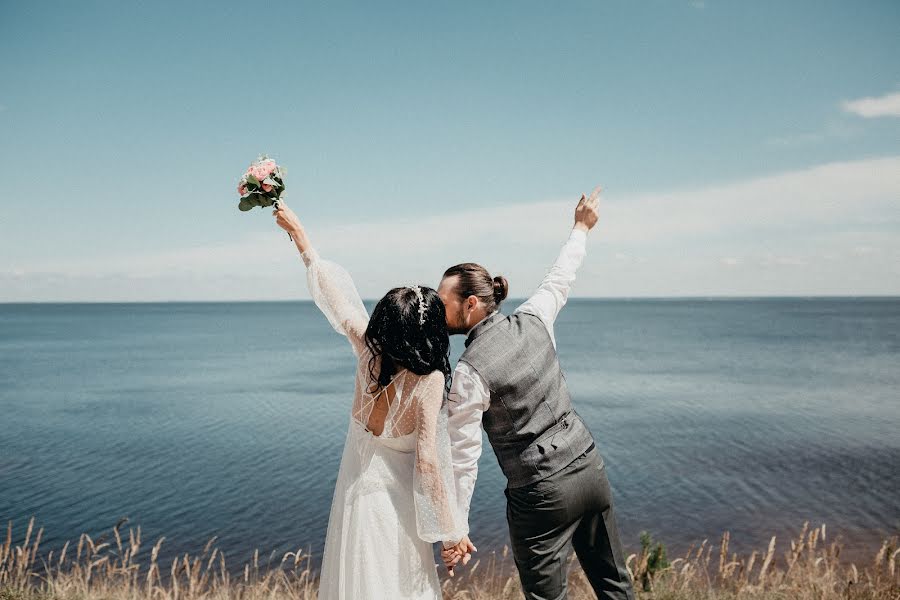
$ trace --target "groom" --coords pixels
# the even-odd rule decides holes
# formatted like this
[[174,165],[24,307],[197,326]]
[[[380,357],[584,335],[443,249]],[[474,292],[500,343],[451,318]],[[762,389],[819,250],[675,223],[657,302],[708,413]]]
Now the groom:
[[[598,598],[635,600],[615,522],[611,493],[603,462],[588,428],[573,407],[557,357],[553,326],[584,256],[587,233],[598,221],[599,186],[586,198],[583,194],[576,208],[574,228],[555,263],[535,293],[509,316],[498,311],[509,290],[505,277],[492,277],[482,266],[468,262],[447,269],[437,291],[445,306],[450,334],[467,334],[466,347],[454,372],[449,398],[449,425],[460,512],[467,515],[477,473],[477,464],[481,451],[481,424],[486,432],[506,479],[507,514],[513,553],[526,599],[543,600],[566,598],[567,590],[567,567],[571,544]],[[445,563],[450,570],[474,548],[466,537],[459,545],[441,551]]]

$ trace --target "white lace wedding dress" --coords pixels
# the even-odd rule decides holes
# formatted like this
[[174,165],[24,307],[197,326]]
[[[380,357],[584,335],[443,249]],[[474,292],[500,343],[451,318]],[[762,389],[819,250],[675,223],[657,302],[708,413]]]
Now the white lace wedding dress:
[[348,431],[337,480],[328,524],[318,600],[415,599],[441,599],[432,543],[440,541],[457,541],[469,532],[466,521],[458,516],[451,462],[443,374],[438,370],[422,377],[402,368],[382,393],[370,393],[369,363],[373,359],[377,375],[381,364],[366,346],[364,336],[369,318],[351,279],[343,268],[319,257],[312,248],[303,254],[311,296],[339,334],[347,335],[357,359],[356,380]]

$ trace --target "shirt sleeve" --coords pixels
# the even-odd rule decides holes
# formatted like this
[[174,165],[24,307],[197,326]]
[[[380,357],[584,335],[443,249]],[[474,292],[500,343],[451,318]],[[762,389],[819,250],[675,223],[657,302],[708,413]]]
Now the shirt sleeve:
[[455,368],[452,382],[448,397],[448,424],[452,451],[451,455],[456,486],[456,496],[460,514],[467,523],[471,499],[478,472],[478,461],[482,452],[481,418],[483,413],[489,406],[490,395],[486,384],[481,376],[467,363],[460,361]]
[[555,347],[555,338],[553,334],[553,325],[560,311],[567,301],[571,286],[575,279],[577,270],[582,264],[586,251],[586,233],[578,229],[573,229],[568,239],[562,248],[555,262],[543,280],[535,293],[514,311],[535,315],[541,319],[550,334]]

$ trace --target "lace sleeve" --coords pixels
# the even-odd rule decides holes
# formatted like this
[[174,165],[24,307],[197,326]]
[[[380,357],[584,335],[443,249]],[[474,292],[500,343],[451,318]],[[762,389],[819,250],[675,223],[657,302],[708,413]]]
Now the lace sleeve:
[[447,404],[444,398],[444,378],[442,373],[436,371],[426,377],[421,383],[416,404],[417,434],[414,486],[417,532],[420,539],[433,543],[438,541],[457,542],[468,533],[468,524],[458,511],[451,459],[451,452],[447,418]]
[[312,298],[336,331],[348,337],[358,357],[365,345],[364,336],[368,323],[368,315],[360,297],[350,276],[344,268],[333,262],[320,258],[315,250],[311,248],[300,255],[307,267],[307,283]]

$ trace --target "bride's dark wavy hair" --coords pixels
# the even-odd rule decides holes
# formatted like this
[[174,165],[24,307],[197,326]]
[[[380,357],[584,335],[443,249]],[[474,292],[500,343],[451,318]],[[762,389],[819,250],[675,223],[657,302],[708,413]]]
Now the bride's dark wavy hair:
[[[444,305],[434,288],[420,286],[425,306],[424,323],[420,325],[420,301],[412,287],[400,287],[390,290],[376,305],[371,315],[365,334],[365,343],[373,355],[369,362],[369,378],[373,386],[386,387],[400,368],[405,368],[419,375],[426,375],[436,370],[442,371],[445,378],[445,386],[449,389],[451,374],[449,356],[450,346]],[[375,373],[378,356],[381,360],[380,369]]]

